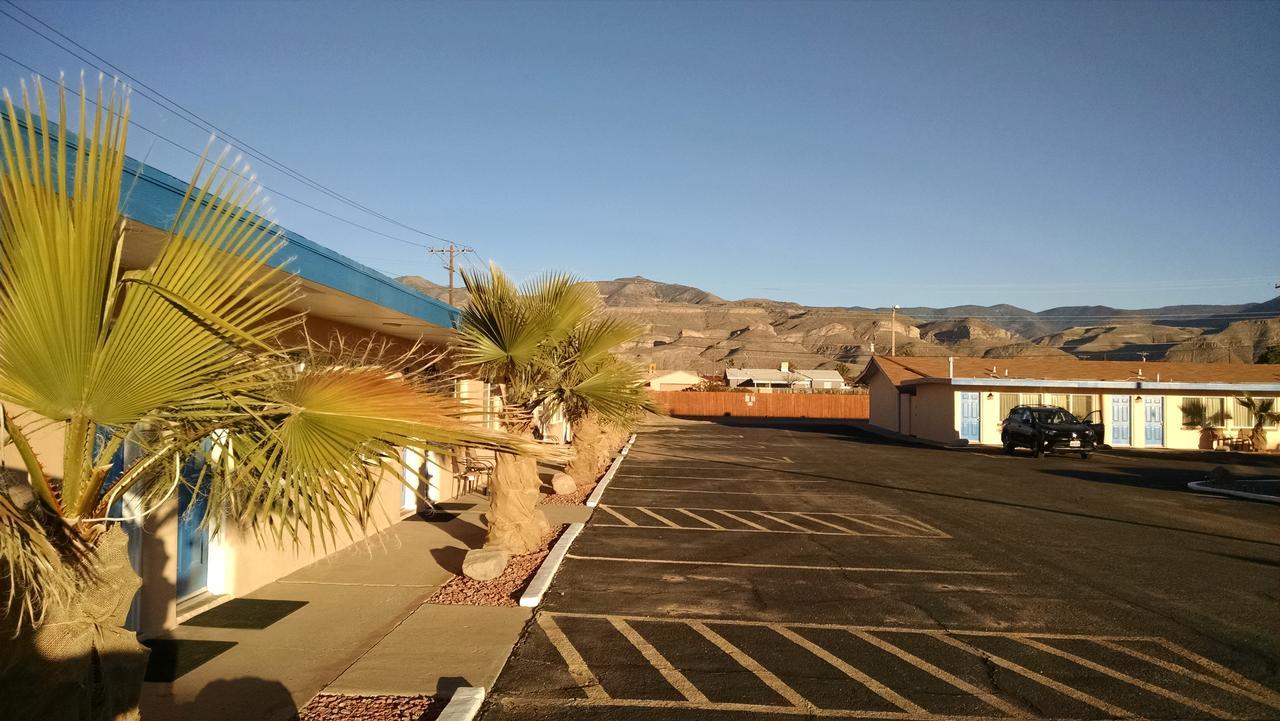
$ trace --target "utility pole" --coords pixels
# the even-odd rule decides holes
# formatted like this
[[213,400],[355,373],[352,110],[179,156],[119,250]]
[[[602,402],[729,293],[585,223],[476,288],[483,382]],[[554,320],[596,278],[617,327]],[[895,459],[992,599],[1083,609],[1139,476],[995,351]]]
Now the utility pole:
[[896,311],[901,307],[896,304],[892,307],[891,314],[891,324],[890,328],[891,340],[891,348],[890,357],[896,357]]
[[455,256],[460,253],[474,252],[473,248],[465,246],[459,246],[450,240],[448,247],[434,248],[429,248],[428,253],[439,255],[447,255],[448,285],[448,289],[447,302],[453,306],[454,274],[456,269]]

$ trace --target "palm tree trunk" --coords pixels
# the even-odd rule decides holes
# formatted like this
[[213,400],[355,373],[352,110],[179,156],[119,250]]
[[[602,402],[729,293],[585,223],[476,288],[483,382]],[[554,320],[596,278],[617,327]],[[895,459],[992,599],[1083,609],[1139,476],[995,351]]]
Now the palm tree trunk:
[[550,527],[542,511],[537,508],[541,485],[535,459],[498,452],[495,470],[490,483],[491,506],[488,520],[489,524],[486,548],[499,548],[511,555],[521,555],[537,549]]
[[25,629],[15,638],[6,637],[0,648],[0,703],[4,719],[39,721],[131,721],[139,718],[138,707],[149,651],[137,642],[135,633],[122,628],[134,596],[141,583],[129,560],[126,534],[117,527],[108,530],[98,541],[93,562],[95,575],[75,598],[64,604],[51,607],[39,627]]

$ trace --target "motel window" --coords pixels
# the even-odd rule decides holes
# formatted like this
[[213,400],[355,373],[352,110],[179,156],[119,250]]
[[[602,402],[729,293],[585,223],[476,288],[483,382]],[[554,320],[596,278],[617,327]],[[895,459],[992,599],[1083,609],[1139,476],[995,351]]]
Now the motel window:
[[1071,395],[1069,403],[1067,407],[1073,414],[1079,418],[1084,419],[1097,408],[1094,395]]
[[1001,420],[1007,418],[1012,409],[1021,403],[1021,395],[1016,393],[1000,393],[1000,416]]
[[1182,411],[1182,426],[1189,428],[1198,426],[1203,422],[1216,426],[1226,426],[1229,420],[1234,420],[1234,425],[1240,425],[1238,411],[1243,409],[1233,408],[1226,398],[1216,397],[1184,397],[1180,407]]
[[[1233,426],[1239,428],[1252,428],[1256,421],[1255,415],[1241,403],[1239,398],[1233,398],[1229,399],[1218,399],[1227,401],[1226,405],[1227,411],[1231,414],[1230,423]],[[1280,403],[1276,403],[1273,398],[1273,411],[1280,410]],[[1264,427],[1276,428],[1278,423],[1269,423]],[[1264,399],[1255,398],[1255,401],[1264,400],[1268,399]]]

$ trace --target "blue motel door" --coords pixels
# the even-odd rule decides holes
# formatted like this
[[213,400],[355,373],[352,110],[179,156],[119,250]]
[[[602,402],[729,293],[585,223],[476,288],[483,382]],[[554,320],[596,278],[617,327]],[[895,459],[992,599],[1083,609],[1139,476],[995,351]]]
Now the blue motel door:
[[1144,399],[1145,431],[1145,446],[1150,447],[1160,447],[1164,445],[1163,427],[1164,423],[1163,397],[1148,397]]
[[961,412],[961,437],[968,441],[976,443],[980,441],[981,426],[980,411],[980,394],[976,392],[961,392],[960,396]]
[[[208,497],[207,493],[208,479],[201,479],[200,474],[205,464],[203,455],[197,454],[187,459],[182,468],[183,483],[178,490],[178,538],[176,598],[182,599],[206,590],[208,577],[209,541],[207,532],[201,525],[207,511]],[[199,482],[199,492],[195,492],[194,487]]]
[[1129,446],[1131,442],[1130,438],[1131,426],[1130,416],[1131,410],[1130,396],[1125,396],[1112,396],[1111,401],[1111,444],[1117,446]]

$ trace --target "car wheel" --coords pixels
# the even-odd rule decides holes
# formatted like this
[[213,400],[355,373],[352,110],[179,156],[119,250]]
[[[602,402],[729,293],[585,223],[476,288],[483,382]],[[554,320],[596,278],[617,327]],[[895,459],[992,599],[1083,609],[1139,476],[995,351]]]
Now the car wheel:
[[1007,436],[1002,436],[1002,443],[1005,455],[1011,455],[1014,453],[1016,446]]
[[1088,459],[1090,456],[1090,452],[1080,452],[1079,456],[1083,459]]

